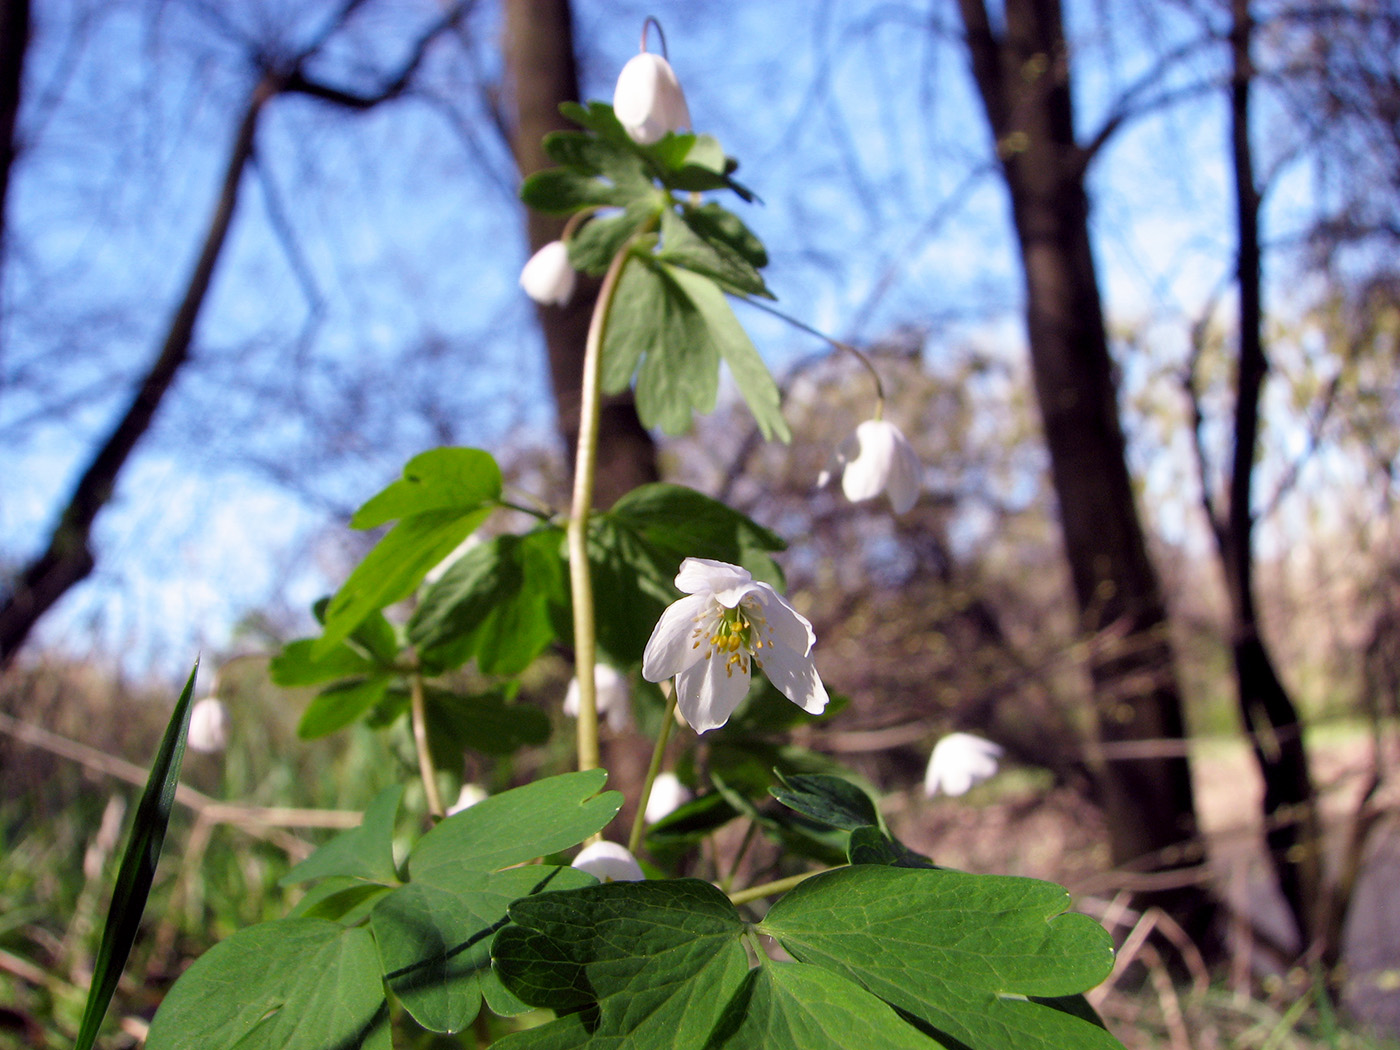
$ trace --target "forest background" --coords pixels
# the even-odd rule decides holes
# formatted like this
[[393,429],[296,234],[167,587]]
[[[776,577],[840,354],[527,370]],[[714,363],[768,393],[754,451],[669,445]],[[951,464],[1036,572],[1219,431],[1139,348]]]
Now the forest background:
[[[5,715],[143,762],[150,749],[131,698],[166,686],[201,649],[234,703],[234,737],[258,757],[194,772],[218,796],[258,804],[362,806],[353,752],[303,750],[275,772],[258,747],[285,754],[298,709],[263,681],[257,656],[309,629],[309,610],[363,551],[342,524],[411,454],[438,443],[494,447],[522,486],[562,494],[570,413],[569,327],[583,312],[535,312],[514,283],[521,262],[549,230],[528,223],[515,195],[530,141],[571,93],[603,98],[645,15],[660,17],[692,108],[738,157],[763,202],[745,215],[773,252],[768,279],[784,310],[871,353],[892,391],[890,414],[913,439],[927,470],[919,505],[901,517],[812,489],[830,450],[861,416],[859,374],[816,341],[756,312],[743,317],[785,384],[793,447],[759,447],[742,412],[725,407],[686,439],[644,433],[623,398],[609,413],[617,486],[661,475],[721,496],[789,538],[789,594],[818,628],[831,687],[858,699],[839,721],[804,738],[895,792],[917,782],[930,743],[951,728],[992,736],[1032,778],[1029,798],[1085,800],[1090,839],[1082,872],[1194,839],[1185,737],[1250,733],[1258,758],[1282,921],[1254,933],[1339,964],[1348,893],[1387,813],[1383,733],[1353,779],[1344,821],[1320,817],[1295,712],[1314,725],[1361,719],[1392,729],[1400,677],[1400,556],[1394,516],[1400,435],[1393,241],[1400,232],[1400,16],[1383,4],[1158,2],[1129,5],[763,3],[709,15],[682,3],[46,3],[9,3],[4,11],[5,220],[0,292],[0,549]],[[72,800],[23,744],[5,743],[6,847],[27,841],[26,794],[47,783],[42,815]],[[1115,736],[1122,704],[1153,720],[1179,702],[1186,721]],[[1093,427],[1057,411],[1065,390],[1081,390],[1101,414]],[[1306,862],[1322,824],[1341,830],[1331,866]],[[1122,880],[1192,926],[1198,905]],[[1130,771],[1154,761],[1169,789],[1147,799]],[[1100,573],[1088,549],[1122,537],[1125,557]],[[1066,313],[1061,364],[1045,320]],[[541,707],[557,701],[563,681],[536,683]],[[1180,854],[1163,866],[1189,873],[1200,859]],[[1109,480],[1101,493],[1074,492],[1084,477]],[[1139,540],[1109,524],[1140,522]]]

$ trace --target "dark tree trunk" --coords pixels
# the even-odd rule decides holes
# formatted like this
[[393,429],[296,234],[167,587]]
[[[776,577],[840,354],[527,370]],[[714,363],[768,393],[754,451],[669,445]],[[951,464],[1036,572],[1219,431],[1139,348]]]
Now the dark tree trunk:
[[[1264,782],[1263,808],[1268,846],[1281,889],[1299,931],[1299,950],[1307,949],[1315,938],[1329,936],[1318,920],[1323,895],[1315,798],[1297,711],[1278,676],[1260,629],[1254,595],[1252,544],[1253,529],[1252,480],[1258,440],[1259,402],[1268,367],[1262,333],[1261,253],[1259,231],[1260,194],[1256,188],[1250,139],[1250,91],[1253,74],[1250,52],[1252,28],[1249,0],[1233,0],[1231,112],[1231,137],[1237,210],[1238,246],[1239,339],[1233,449],[1225,518],[1211,514],[1229,597],[1232,647],[1240,711]],[[1333,963],[1339,944],[1321,944],[1324,959]]]
[[30,6],[28,0],[0,0],[0,248],[4,245],[5,238],[9,177],[18,149],[16,135],[17,117],[22,93],[23,69],[30,33]]
[[[552,165],[540,143],[546,132],[574,127],[559,114],[559,104],[580,98],[569,0],[506,0],[504,52],[508,84],[509,143],[522,177]],[[582,278],[572,300],[565,307],[537,306],[537,313],[544,336],[557,412],[558,428],[571,463],[577,440],[585,340],[599,282]],[[631,394],[606,398],[601,411],[598,471],[594,497],[604,508],[638,485],[659,480],[654,442],[638,419]],[[560,236],[564,220],[526,209],[528,239],[531,252]]]
[[[1113,747],[1140,741],[1181,741],[1185,733],[1164,602],[1149,556],[1131,485],[1089,231],[1085,171],[1087,157],[1074,138],[1070,71],[1059,0],[1006,0],[1004,33],[993,30],[983,0],[959,0],[973,71],[996,143],[1011,201],[1024,272],[1030,354],[1073,585],[1085,632],[1096,637],[1090,668],[1098,726],[1107,760],[1098,767],[1097,786],[1107,813],[1114,864],[1160,872],[1200,860],[1192,787],[1186,757],[1176,748]],[[1185,878],[1184,885],[1154,890],[1143,898],[1167,908],[1197,937],[1204,937],[1213,909],[1204,886]]]

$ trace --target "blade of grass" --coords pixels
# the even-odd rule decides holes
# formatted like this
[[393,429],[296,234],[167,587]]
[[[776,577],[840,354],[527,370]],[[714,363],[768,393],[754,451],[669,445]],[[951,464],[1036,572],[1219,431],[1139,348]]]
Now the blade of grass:
[[164,841],[185,750],[189,710],[198,668],[197,659],[171,716],[135,814],[130,837],[120,865],[74,1050],[91,1049],[137,934]]

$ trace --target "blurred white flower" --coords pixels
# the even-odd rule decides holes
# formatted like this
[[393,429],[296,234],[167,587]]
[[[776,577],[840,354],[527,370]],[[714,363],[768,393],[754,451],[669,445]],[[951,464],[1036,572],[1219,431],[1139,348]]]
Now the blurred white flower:
[[529,297],[540,304],[564,306],[573,294],[577,275],[569,260],[567,245],[557,240],[548,243],[535,252],[522,269],[519,280],[520,285]]
[[424,579],[425,584],[432,585],[439,581],[452,566],[466,553],[483,542],[479,534],[471,533],[441,561],[426,573]]
[[210,696],[197,701],[191,710],[187,738],[188,747],[195,751],[207,753],[222,752],[228,744],[229,720],[227,707],[217,698]]
[[633,854],[622,845],[606,841],[599,841],[583,848],[572,863],[572,867],[582,870],[596,877],[602,882],[629,881],[643,881],[645,876]]
[[922,467],[912,447],[897,426],[884,420],[866,420],[834,452],[831,466],[818,478],[818,486],[825,486],[836,472],[840,472],[843,492],[852,503],[868,500],[887,492],[895,513],[905,513],[915,504],[921,485]]
[[660,55],[642,51],[623,66],[616,85],[613,104],[615,115],[633,140],[644,145],[655,143],[666,135],[691,126],[691,120],[683,91],[669,62]]
[[645,813],[646,823],[656,823],[690,800],[693,796],[674,773],[663,772],[658,774],[652,786]]
[[1002,747],[992,742],[968,733],[956,732],[941,738],[934,747],[927,768],[924,785],[925,795],[931,798],[940,791],[950,796],[962,796],[975,785],[992,777],[997,771],[1000,759],[1004,752]]
[[812,715],[823,711],[829,699],[811,657],[815,636],[810,624],[768,584],[754,581],[750,573],[738,566],[708,559],[686,558],[674,583],[686,596],[665,609],[644,651],[643,676],[654,683],[676,676],[677,704],[685,719],[698,734],[723,725],[748,691],[752,667],[759,667],[779,691]]
[[[623,732],[632,726],[632,713],[629,682],[626,676],[610,666],[596,662],[594,675],[597,711],[600,718],[605,717],[608,727],[615,732]],[[572,717],[578,717],[580,700],[578,679],[574,677],[570,681],[563,704],[563,712]]]
[[451,816],[467,809],[486,799],[489,795],[482,787],[473,783],[464,783],[454,804],[446,810],[446,815]]

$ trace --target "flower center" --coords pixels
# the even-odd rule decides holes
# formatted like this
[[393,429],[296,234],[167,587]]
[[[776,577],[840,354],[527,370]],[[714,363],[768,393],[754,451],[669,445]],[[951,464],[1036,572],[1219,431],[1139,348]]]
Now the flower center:
[[737,667],[745,675],[750,674],[750,659],[754,666],[761,666],[755,654],[757,650],[773,643],[764,641],[762,636],[767,625],[759,604],[751,599],[744,599],[734,608],[719,607],[719,614],[712,622],[707,639],[703,627],[697,627],[695,647],[706,641],[710,647],[704,659],[724,657],[726,677],[732,676]]

